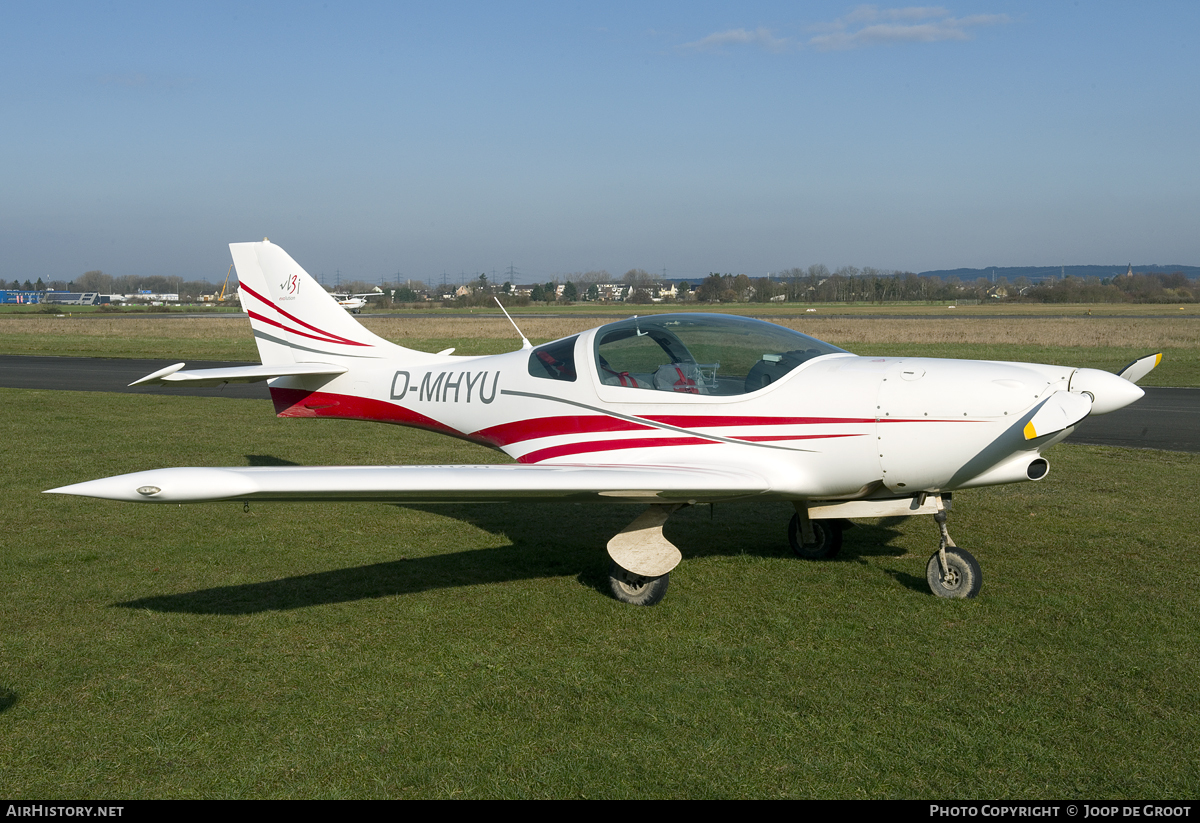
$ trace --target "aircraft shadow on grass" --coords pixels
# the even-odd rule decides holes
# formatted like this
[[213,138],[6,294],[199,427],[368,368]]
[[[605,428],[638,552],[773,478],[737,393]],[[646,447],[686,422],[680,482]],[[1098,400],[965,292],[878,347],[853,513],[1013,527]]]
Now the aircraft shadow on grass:
[[254,467],[265,466],[299,466],[299,463],[270,455],[249,454],[245,456],[248,466]]
[[[509,541],[507,545],[466,550],[424,557],[399,557],[391,561],[241,585],[216,587],[178,594],[153,596],[115,604],[120,607],[165,612],[237,615],[401,595],[433,590],[551,577],[575,576],[579,584],[607,596],[609,559],[603,550],[608,538],[635,517],[639,506],[533,502],[525,505],[495,503],[396,505],[401,508],[447,518]],[[791,557],[786,535],[778,528],[780,503],[746,503],[684,509],[668,522],[664,531],[689,559],[747,553],[805,562]],[[848,530],[841,553],[832,562],[864,562],[868,556],[901,556],[905,552],[892,544],[903,518],[892,518]],[[268,455],[245,455],[251,466],[288,466],[296,463]],[[924,579],[896,571],[887,572],[904,586],[928,593]]]

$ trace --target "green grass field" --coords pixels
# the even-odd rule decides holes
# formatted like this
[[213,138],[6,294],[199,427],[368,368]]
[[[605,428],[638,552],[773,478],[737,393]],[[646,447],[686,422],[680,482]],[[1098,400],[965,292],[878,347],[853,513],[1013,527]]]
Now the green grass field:
[[42,489],[110,474],[171,465],[487,462],[504,456],[450,439],[394,427],[274,418],[266,401],[0,390],[9,412],[0,426],[6,470],[0,613],[0,792],[10,798],[319,797],[764,797],[1185,799],[1200,794],[1200,560],[1195,551],[1195,489],[1200,487],[1200,456],[1061,445],[1050,451],[1051,474],[1042,482],[959,493],[951,532],[984,566],[983,593],[974,601],[943,601],[928,593],[923,570],[937,539],[931,518],[860,522],[835,562],[793,560],[786,542],[787,505],[727,505],[683,510],[666,527],[685,555],[665,600],[653,609],[624,606],[607,595],[605,541],[638,513],[636,507],[567,505],[402,507],[376,504],[140,506],[39,494]]

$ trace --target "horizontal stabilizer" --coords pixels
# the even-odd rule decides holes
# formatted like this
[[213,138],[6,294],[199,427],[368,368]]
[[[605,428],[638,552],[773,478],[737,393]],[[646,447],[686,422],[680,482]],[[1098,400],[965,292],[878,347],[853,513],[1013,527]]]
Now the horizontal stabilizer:
[[335,376],[345,373],[348,369],[344,366],[315,363],[294,363],[282,365],[262,365],[183,371],[185,363],[178,363],[153,373],[134,382],[129,385],[169,385],[179,383],[197,387],[215,386],[227,383],[254,383],[287,376],[312,376],[316,375]]
[[379,501],[390,502],[471,502],[553,500],[569,501],[604,500],[615,502],[713,502],[752,497],[770,489],[765,479],[748,471],[694,467],[630,467],[583,465],[475,465],[471,466],[403,466],[176,468],[152,470],[84,482],[46,492],[134,502],[180,503],[231,500]]

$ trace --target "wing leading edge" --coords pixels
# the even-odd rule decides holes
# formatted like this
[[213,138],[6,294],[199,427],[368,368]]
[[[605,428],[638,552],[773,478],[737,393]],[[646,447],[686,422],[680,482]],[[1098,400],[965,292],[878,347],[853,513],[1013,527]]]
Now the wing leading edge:
[[230,500],[382,501],[387,502],[495,502],[533,500],[635,502],[718,502],[752,497],[768,493],[771,485],[760,475],[744,470],[677,466],[528,465],[473,465],[463,466],[248,467],[244,468],[166,468],[115,476],[52,489],[45,492],[133,502],[179,503]]

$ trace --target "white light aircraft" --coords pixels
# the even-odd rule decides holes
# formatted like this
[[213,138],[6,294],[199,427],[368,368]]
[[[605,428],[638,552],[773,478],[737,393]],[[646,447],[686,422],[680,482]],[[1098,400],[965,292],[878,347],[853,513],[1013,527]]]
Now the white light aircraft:
[[377,287],[373,292],[357,294],[341,293],[332,293],[332,296],[336,301],[339,306],[353,314],[359,314],[363,308],[367,305],[367,300],[370,298],[383,296],[383,291]]
[[851,518],[932,514],[940,529],[940,544],[927,563],[928,584],[938,597],[974,597],[983,581],[977,560],[954,544],[945,525],[952,491],[1044,478],[1049,470],[1044,450],[1065,438],[1083,418],[1125,407],[1144,394],[1134,383],[1158,364],[1161,354],[1139,359],[1117,375],[1093,369],[1034,364],[895,357],[861,357],[805,335],[758,320],[711,314],[667,314],[627,319],[535,347],[487,357],[413,351],[376,336],[347,314],[284,250],[266,241],[230,245],[262,365],[187,371],[180,362],[134,383],[206,386],[267,380],[278,416],[369,420],[418,427],[498,448],[516,460],[513,465],[173,468],[137,472],[53,489],[53,493],[152,503],[266,500],[440,502],[559,500],[648,503],[648,509],[609,542],[611,590],[623,602],[649,606],[661,599],[681,554],[662,534],[663,522],[683,505],[745,500],[780,500],[794,504],[788,539],[797,555],[811,559],[830,558],[840,550],[842,523]]

